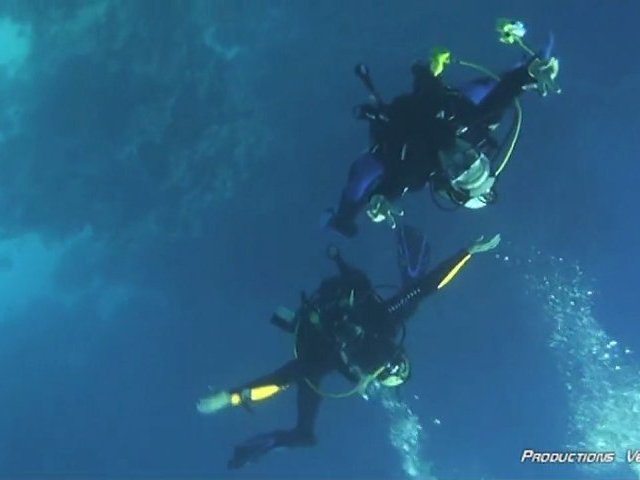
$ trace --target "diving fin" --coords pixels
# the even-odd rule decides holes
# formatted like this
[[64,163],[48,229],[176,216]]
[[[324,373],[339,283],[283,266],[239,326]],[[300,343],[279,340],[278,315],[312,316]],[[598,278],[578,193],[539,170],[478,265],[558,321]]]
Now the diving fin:
[[238,469],[250,463],[255,463],[263,456],[278,446],[277,442],[278,438],[281,434],[281,431],[275,431],[265,434],[261,434],[247,440],[234,448],[233,456],[229,461],[227,465],[229,469]]
[[425,236],[420,229],[407,225],[401,225],[397,230],[396,238],[397,244],[397,259],[398,265],[402,279],[403,285],[410,283],[425,275],[428,267],[430,256],[430,248]]
[[233,456],[229,461],[227,465],[229,469],[237,469],[251,463],[255,463],[262,457],[273,450],[290,447],[305,447],[315,445],[315,438],[312,434],[306,435],[295,429],[293,430],[278,430],[263,434],[258,435],[247,440],[234,448]]

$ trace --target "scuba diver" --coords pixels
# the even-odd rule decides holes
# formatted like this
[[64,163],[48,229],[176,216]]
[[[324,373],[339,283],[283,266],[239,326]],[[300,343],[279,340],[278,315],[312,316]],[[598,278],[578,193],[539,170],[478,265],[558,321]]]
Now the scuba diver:
[[[397,217],[404,212],[392,203],[409,191],[418,191],[429,185],[437,205],[439,196],[449,201],[453,207],[462,206],[472,209],[482,208],[496,200],[495,183],[511,156],[520,132],[522,113],[518,98],[523,91],[534,90],[544,97],[550,92],[561,93],[556,80],[559,69],[558,59],[551,55],[553,36],[542,53],[535,53],[524,41],[525,28],[521,22],[499,19],[497,28],[502,43],[519,45],[528,55],[525,62],[498,77],[483,67],[455,59],[447,49],[433,49],[430,65],[417,63],[412,66],[413,88],[411,93],[400,95],[387,104],[377,91],[364,64],[356,65],[355,72],[370,93],[371,102],[355,108],[356,117],[368,121],[371,143],[370,149],[352,163],[337,211],[329,209],[325,220],[328,226],[345,236],[352,237],[357,233],[356,217],[363,209],[375,223],[386,222],[394,229]],[[483,76],[459,88],[448,87],[442,80],[442,73],[450,63],[465,66],[482,72]],[[511,107],[514,111],[513,123],[502,141],[495,138],[503,118]]]
[[[356,394],[366,395],[368,388],[373,385],[395,387],[404,383],[410,376],[410,364],[403,347],[405,324],[423,299],[446,285],[455,276],[474,254],[494,249],[500,241],[499,234],[487,241],[480,239],[469,247],[459,251],[427,274],[428,245],[421,232],[414,228],[404,226],[397,229],[398,259],[402,275],[402,286],[392,298],[382,299],[364,272],[348,264],[341,256],[336,247],[330,247],[328,252],[338,269],[338,274],[323,280],[317,290],[311,295],[301,294],[301,305],[295,313],[282,307],[277,310],[272,319],[274,324],[294,337],[294,358],[273,372],[226,391],[217,392],[200,400],[196,407],[201,414],[212,414],[224,408],[240,406],[250,409],[258,402],[272,397],[293,385],[297,385],[297,421],[294,428],[277,430],[256,436],[236,446],[227,467],[234,469],[254,462],[273,449],[288,447],[308,447],[315,444],[314,426],[320,403],[324,397],[340,398]],[[323,378],[333,372],[339,373],[355,386],[345,393],[327,393],[320,386]]]

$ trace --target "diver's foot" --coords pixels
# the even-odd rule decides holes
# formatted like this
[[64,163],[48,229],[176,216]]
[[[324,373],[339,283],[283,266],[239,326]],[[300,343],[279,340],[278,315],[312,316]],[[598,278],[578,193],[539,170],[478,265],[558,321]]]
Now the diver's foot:
[[199,413],[207,415],[215,413],[223,409],[228,407],[232,405],[231,398],[232,398],[230,393],[225,391],[221,391],[214,394],[208,397],[206,397],[198,401],[196,407]]

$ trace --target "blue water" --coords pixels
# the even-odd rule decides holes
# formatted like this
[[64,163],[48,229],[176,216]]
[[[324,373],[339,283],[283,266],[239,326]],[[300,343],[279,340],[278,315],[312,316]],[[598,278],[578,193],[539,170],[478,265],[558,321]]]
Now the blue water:
[[[0,1],[0,451],[0,478],[359,478],[516,479],[640,478],[640,468],[625,463],[626,449],[640,449],[640,319],[636,302],[640,236],[637,218],[640,82],[636,31],[640,5],[632,0],[459,1],[205,1],[173,2],[106,0],[52,2]],[[336,203],[350,162],[367,144],[366,126],[350,117],[351,107],[366,98],[352,71],[354,63],[367,61],[382,94],[389,98],[410,88],[410,63],[425,58],[433,45],[446,45],[459,56],[500,70],[521,60],[517,49],[498,43],[492,26],[500,15],[524,20],[532,43],[542,44],[549,30],[555,33],[563,95],[542,99],[532,94],[524,97],[524,130],[513,160],[501,179],[499,203],[481,211],[440,212],[423,191],[402,203],[411,221],[427,231],[435,262],[482,234],[502,233],[503,241],[496,253],[477,257],[452,285],[425,303],[410,324],[407,342],[414,373],[398,399],[377,395],[325,401],[318,420],[316,448],[274,453],[238,472],[224,468],[234,445],[257,433],[294,424],[295,396],[289,391],[251,413],[231,410],[209,418],[198,415],[194,403],[211,389],[227,388],[273,369],[291,357],[291,340],[267,322],[277,305],[296,306],[300,289],[312,290],[333,268],[323,254],[327,244],[334,241],[352,262],[365,267],[376,283],[397,283],[393,237],[387,228],[361,220],[361,235],[349,242],[319,228],[320,212]],[[619,463],[594,466],[521,464],[520,457],[525,447],[541,451],[616,451]],[[468,72],[451,73],[462,80]]]

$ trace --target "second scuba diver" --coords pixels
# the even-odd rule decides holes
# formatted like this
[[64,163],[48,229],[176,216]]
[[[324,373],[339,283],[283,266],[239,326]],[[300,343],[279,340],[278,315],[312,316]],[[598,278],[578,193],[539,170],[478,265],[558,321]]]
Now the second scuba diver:
[[[314,426],[319,406],[323,397],[342,397],[357,393],[365,394],[368,386],[374,383],[389,387],[401,386],[410,376],[410,364],[403,347],[405,324],[423,299],[445,286],[475,254],[495,249],[500,240],[499,234],[486,242],[481,239],[447,259],[430,272],[426,272],[428,246],[420,231],[409,227],[397,228],[398,258],[404,283],[397,293],[387,300],[380,297],[366,274],[346,263],[334,246],[328,251],[340,272],[322,281],[318,289],[309,296],[302,294],[301,305],[295,313],[284,309],[278,310],[271,321],[294,336],[294,358],[273,372],[226,391],[218,392],[199,401],[196,407],[201,414],[210,414],[231,406],[243,406],[248,408],[283,391],[293,384],[297,385],[297,421],[294,428],[277,430],[255,436],[236,446],[227,467],[235,469],[255,461],[273,449],[285,447],[307,447],[315,444]],[[324,393],[320,386],[322,379],[331,372],[338,372],[355,385],[353,389],[340,395]]]
[[[527,53],[528,61],[498,77],[482,67],[454,59],[448,50],[435,49],[429,66],[418,62],[412,66],[413,88],[411,93],[398,96],[390,103],[385,103],[374,87],[367,68],[361,64],[356,67],[356,73],[371,94],[371,102],[357,107],[356,117],[369,121],[371,148],[353,162],[337,211],[329,210],[328,226],[350,238],[357,233],[356,217],[363,209],[374,222],[385,221],[395,228],[396,217],[404,214],[393,202],[409,191],[417,191],[430,184],[431,190],[458,206],[477,209],[495,201],[495,182],[511,155],[519,134],[522,114],[518,98],[523,91],[534,90],[545,96],[550,92],[559,93],[560,89],[556,82],[559,66],[558,60],[551,56],[552,37],[543,52],[537,54],[523,42],[525,30],[523,23],[500,19],[497,27],[502,43],[519,45]],[[451,62],[481,70],[485,76],[459,88],[448,87],[442,80],[442,72]],[[510,107],[515,108],[514,122],[505,140],[499,141],[494,137],[505,114]]]

